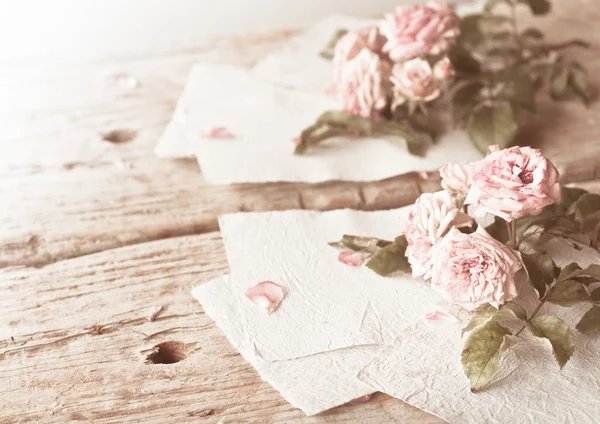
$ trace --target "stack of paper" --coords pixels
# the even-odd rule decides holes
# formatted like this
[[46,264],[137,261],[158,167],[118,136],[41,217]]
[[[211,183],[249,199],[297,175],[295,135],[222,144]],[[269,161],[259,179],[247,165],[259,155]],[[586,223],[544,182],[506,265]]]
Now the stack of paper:
[[[342,137],[329,140],[315,150],[304,155],[293,155],[293,140],[323,112],[343,109],[335,97],[324,92],[332,83],[332,63],[318,55],[339,28],[355,29],[373,22],[368,20],[338,16],[333,16],[324,20],[284,45],[251,69],[231,66],[203,64],[194,67],[173,116],[156,148],[157,155],[167,158],[189,156],[196,157],[206,180],[216,184],[287,181],[316,182],[335,180],[369,181],[382,179],[414,171],[432,171],[451,161],[463,162],[480,159],[481,155],[472,145],[464,131],[452,129],[447,111],[441,117],[442,135],[436,143],[428,148],[425,157],[412,156],[406,150],[385,139],[354,139]],[[225,128],[233,137],[212,139],[206,135],[212,128]]]
[[[236,349],[292,404],[308,414],[314,414],[376,391],[387,393],[453,423],[516,422],[555,423],[595,423],[600,409],[597,380],[600,376],[600,364],[592,358],[600,348],[600,338],[575,332],[575,355],[561,372],[546,342],[528,337],[505,354],[500,366],[501,370],[491,386],[481,393],[471,394],[460,364],[462,345],[461,329],[467,316],[458,315],[456,320],[429,321],[424,316],[439,309],[441,299],[425,282],[408,276],[381,277],[366,268],[349,267],[336,261],[337,251],[326,244],[346,233],[391,239],[398,234],[407,213],[406,209],[366,212],[345,210],[326,212],[291,211],[226,215],[220,221],[231,275],[197,286],[193,293]],[[271,280],[282,286],[287,296],[271,316],[244,296],[245,290],[263,280]],[[547,247],[563,266],[575,260],[583,266],[600,262],[600,255],[593,249],[575,250],[565,244],[551,242]],[[546,305],[541,312],[558,315],[572,328],[586,309]]]

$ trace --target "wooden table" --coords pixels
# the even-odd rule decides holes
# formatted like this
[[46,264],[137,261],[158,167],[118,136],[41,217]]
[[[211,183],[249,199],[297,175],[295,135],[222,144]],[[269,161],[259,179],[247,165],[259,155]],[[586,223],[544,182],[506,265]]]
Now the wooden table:
[[[0,88],[5,100],[0,119],[0,267],[0,423],[47,422],[150,423],[215,422],[368,422],[437,423],[443,421],[380,393],[366,404],[339,407],[316,417],[306,417],[283,400],[230,345],[190,294],[191,285],[227,273],[228,267],[217,227],[217,215],[227,212],[300,208],[322,210],[346,207],[370,210],[397,207],[411,203],[420,193],[438,188],[437,176],[406,175],[374,183],[275,184],[214,187],[204,183],[196,163],[190,160],[163,161],[153,157],[153,148],[171,114],[191,66],[198,61],[216,61],[250,65],[292,32],[216,39],[193,47],[82,61],[31,60],[1,65]],[[543,147],[562,172],[564,179],[600,192],[599,104],[587,109],[575,101],[559,104],[543,101],[539,113],[526,123],[519,140]],[[595,2],[582,0],[555,5],[557,20],[541,19],[541,27],[556,26],[549,39],[562,39],[570,35],[597,38],[590,52],[577,51],[578,58],[587,62],[596,85],[600,86],[599,34],[593,31],[600,18]],[[128,90],[106,77],[115,73],[133,74],[141,86]],[[115,130],[133,130],[131,141],[110,142]],[[155,321],[146,320],[152,306],[163,305],[164,309]]]

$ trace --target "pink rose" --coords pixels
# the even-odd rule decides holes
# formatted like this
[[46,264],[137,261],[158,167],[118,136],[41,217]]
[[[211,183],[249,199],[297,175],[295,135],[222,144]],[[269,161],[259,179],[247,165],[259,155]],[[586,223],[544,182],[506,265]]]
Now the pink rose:
[[468,310],[473,310],[487,303],[497,307],[515,298],[518,293],[518,284],[515,277],[521,267],[521,263],[513,253],[503,244],[493,238],[480,227],[475,233],[465,234],[454,228],[442,239],[434,249],[435,260],[433,264],[431,282],[432,287],[444,295],[447,300]]
[[417,102],[425,102],[433,100],[439,97],[441,93],[441,86],[439,81],[434,78],[433,72],[431,67],[427,61],[419,58],[415,58],[406,62],[394,65],[390,79],[393,85],[394,99],[394,105],[402,104],[406,101]]
[[472,177],[474,164],[469,163],[467,164],[459,164],[451,162],[440,168],[439,172],[442,179],[441,186],[447,191],[455,195],[466,196],[470,189],[472,184]]
[[372,118],[377,116],[378,112],[386,107],[388,103],[388,91],[389,65],[376,54],[367,49],[363,49],[355,58],[347,62],[341,71],[337,87],[337,90],[345,110],[353,114],[366,118]]
[[381,34],[378,27],[372,26],[349,32],[339,39],[335,47],[333,62],[334,68],[334,83],[338,83],[343,68],[347,62],[355,58],[363,49],[367,49],[379,55],[386,40]]
[[451,6],[445,3],[434,1],[424,5],[417,5],[406,7],[398,7],[394,13],[386,15],[385,19],[381,24],[381,32],[388,39],[383,48],[383,53],[389,53],[390,58],[394,61],[399,62],[425,55],[437,55],[448,51],[460,34],[460,20]]
[[476,213],[481,214],[487,213],[511,221],[527,215],[538,215],[543,208],[560,200],[560,193],[559,174],[554,165],[541,154],[540,150],[527,147],[516,147],[500,150],[495,146],[487,157],[480,161],[476,162],[473,177],[473,184],[467,196],[465,203],[474,206]]
[[460,227],[472,224],[472,219],[458,209],[449,193],[445,191],[440,191],[435,193],[424,193],[417,200],[409,213],[408,222],[404,231],[408,244],[406,255],[411,265],[413,276],[428,278],[432,265],[432,259],[430,255],[430,250],[454,225]]

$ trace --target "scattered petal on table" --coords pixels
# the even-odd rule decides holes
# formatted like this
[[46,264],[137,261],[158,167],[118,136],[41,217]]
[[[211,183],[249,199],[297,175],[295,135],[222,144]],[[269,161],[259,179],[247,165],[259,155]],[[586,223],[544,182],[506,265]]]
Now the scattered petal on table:
[[148,314],[147,320],[151,322],[155,320],[162,311],[163,310],[163,306],[159,305],[157,306],[153,306],[150,311],[149,316]]

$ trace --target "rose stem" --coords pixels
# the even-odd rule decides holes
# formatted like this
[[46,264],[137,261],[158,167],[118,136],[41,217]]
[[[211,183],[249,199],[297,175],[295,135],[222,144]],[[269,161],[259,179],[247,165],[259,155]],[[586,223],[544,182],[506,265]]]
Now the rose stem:
[[[534,318],[544,304],[545,303],[545,299],[543,299],[538,305],[529,318],[528,320],[527,318],[527,322],[531,322],[529,321]],[[526,328],[526,324],[514,335],[517,336]]]
[[508,221],[505,221],[506,223],[509,239],[509,245],[512,249],[516,249],[517,248],[516,235],[516,221],[514,220],[509,223]]

